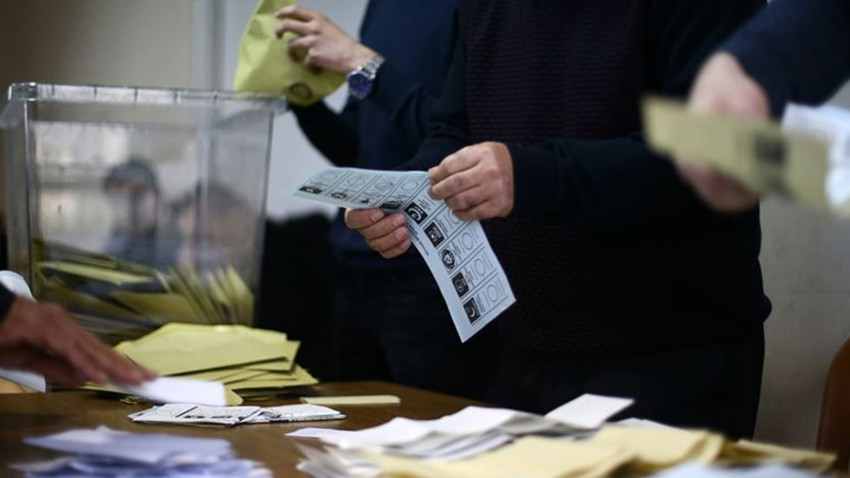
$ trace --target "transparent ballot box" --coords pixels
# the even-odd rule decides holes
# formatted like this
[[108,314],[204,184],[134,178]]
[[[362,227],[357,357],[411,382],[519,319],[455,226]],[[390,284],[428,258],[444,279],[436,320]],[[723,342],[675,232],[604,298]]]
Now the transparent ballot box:
[[87,328],[111,342],[142,335],[166,322],[221,323],[252,323],[263,245],[265,199],[273,117],[287,108],[282,99],[232,93],[161,89],[18,84],[10,86],[8,100],[0,113],[0,131],[5,181],[5,214],[10,268],[27,278],[37,299],[63,304]]

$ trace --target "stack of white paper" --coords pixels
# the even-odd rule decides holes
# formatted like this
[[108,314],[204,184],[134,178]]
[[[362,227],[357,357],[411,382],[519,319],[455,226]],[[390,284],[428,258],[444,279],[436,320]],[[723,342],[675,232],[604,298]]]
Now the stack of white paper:
[[231,426],[241,424],[280,422],[313,421],[343,419],[345,415],[336,410],[327,407],[308,404],[300,404],[271,407],[243,406],[234,406],[212,407],[187,404],[166,404],[127,415],[133,422],[186,425],[208,425]]
[[29,477],[103,477],[147,476],[188,478],[201,477],[265,478],[274,476],[270,471],[257,462],[235,458],[229,442],[221,439],[185,437],[165,434],[137,434],[113,430],[106,427],[94,429],[77,429],[46,436],[25,438],[25,442],[34,446],[67,453],[70,455],[47,461],[9,465],[15,469],[23,472]]
[[399,417],[376,427],[357,431],[345,431],[307,427],[287,435],[296,438],[318,438],[327,446],[325,450],[303,447],[307,460],[302,461],[302,471],[319,476],[359,476],[350,469],[367,476],[375,467],[357,453],[359,452],[421,459],[455,461],[477,456],[503,446],[520,436],[532,434],[543,434],[569,437],[601,425],[609,418],[631,404],[631,400],[585,395],[543,417],[539,415],[508,409],[470,406],[456,413],[433,420],[415,420]]

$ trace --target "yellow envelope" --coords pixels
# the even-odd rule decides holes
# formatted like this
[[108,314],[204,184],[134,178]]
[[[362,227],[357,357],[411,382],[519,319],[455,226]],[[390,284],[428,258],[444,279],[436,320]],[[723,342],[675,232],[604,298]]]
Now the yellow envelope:
[[124,342],[115,347],[117,351],[126,355],[132,360],[161,374],[168,375],[202,371],[253,363],[282,359],[286,349],[286,335],[278,332],[256,329],[238,325],[206,325],[171,323],[140,339],[132,342]]
[[110,297],[125,306],[137,312],[139,316],[155,320],[161,323],[175,321],[195,321],[199,319],[194,309],[186,298],[180,294],[160,293],[141,293],[116,290],[110,293]]
[[593,437],[591,443],[596,445],[614,447],[627,450],[636,456],[631,465],[636,469],[644,471],[653,471],[675,466],[688,461],[698,461],[702,463],[710,463],[715,460],[721,451],[723,440],[704,431],[692,431],[673,428],[638,428],[614,426],[606,426]]
[[381,470],[383,476],[426,477],[504,478],[515,477],[538,478],[558,478],[575,477],[587,478],[607,475],[627,462],[632,457],[628,453],[616,448],[597,445],[585,442],[570,442],[558,439],[535,437],[524,437],[511,444],[491,452],[468,459],[451,462],[436,460],[428,461],[385,455],[369,455],[369,459],[377,464]]
[[242,37],[233,88],[237,91],[244,91],[277,95],[285,94],[289,103],[306,106],[312,104],[332,93],[345,82],[344,76],[330,71],[313,72],[299,63],[292,61],[287,52],[287,42],[297,36],[287,33],[281,40],[275,36],[275,28],[280,21],[273,14],[282,7],[295,4],[295,0],[261,0],[258,5]]

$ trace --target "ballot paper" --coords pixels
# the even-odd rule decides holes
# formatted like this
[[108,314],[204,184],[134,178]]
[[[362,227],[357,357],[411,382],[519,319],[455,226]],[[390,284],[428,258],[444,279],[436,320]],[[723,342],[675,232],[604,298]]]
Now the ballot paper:
[[826,194],[831,208],[841,216],[845,217],[850,216],[850,111],[833,106],[811,107],[793,104],[789,104],[786,108],[782,122],[782,126],[784,130],[810,135],[821,138],[829,144],[829,167],[826,179]]
[[819,208],[831,207],[826,190],[826,179],[829,168],[829,143],[819,136],[783,130],[777,125],[769,121],[694,113],[681,103],[651,97],[644,103],[644,122],[649,144],[655,151],[709,164],[755,191],[782,195]]
[[585,394],[573,400],[560,406],[546,414],[546,418],[560,422],[572,427],[582,429],[591,429],[598,428],[610,418],[633,404],[634,400],[625,398],[611,397],[589,394]]
[[230,426],[242,424],[331,420],[344,419],[345,415],[336,410],[327,407],[305,404],[288,405],[272,407],[242,406],[211,407],[181,404],[168,404],[133,413],[127,416],[134,422],[186,425],[209,425]]
[[132,395],[147,399],[155,403],[164,403],[173,402],[214,406],[223,406],[227,404],[224,386],[220,383],[172,377],[161,377],[136,386],[128,385],[112,385],[117,389]]
[[37,462],[10,464],[11,468],[25,473],[29,477],[77,477],[96,476],[101,478],[139,476],[176,477],[186,478],[203,477],[263,478],[273,476],[271,472],[257,462],[235,458],[229,442],[225,440],[213,438],[195,438],[164,434],[137,434],[113,430],[106,427],[94,429],[77,429],[46,436],[24,438],[26,444],[70,454],[56,459]]
[[295,196],[342,207],[358,209],[379,208],[387,212],[401,212],[405,215],[413,244],[425,260],[441,291],[461,340],[466,341],[516,301],[509,282],[478,221],[467,222],[458,219],[444,201],[435,200],[429,197],[430,179],[427,172],[376,171],[352,168],[330,168],[318,172],[300,185],[294,193]]

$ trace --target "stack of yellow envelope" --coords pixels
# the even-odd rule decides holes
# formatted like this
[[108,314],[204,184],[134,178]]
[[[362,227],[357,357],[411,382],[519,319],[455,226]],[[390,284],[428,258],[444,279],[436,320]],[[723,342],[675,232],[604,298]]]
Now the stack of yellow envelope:
[[170,323],[138,340],[121,342],[114,349],[133,361],[162,375],[222,382],[231,393],[231,405],[240,402],[235,396],[245,399],[260,399],[273,396],[285,388],[317,384],[317,380],[294,362],[300,342],[288,340],[284,333],[235,325],[209,325]]
[[34,286],[36,297],[61,304],[68,309],[83,326],[109,343],[138,338],[168,322],[180,322],[210,324],[251,324],[254,313],[254,295],[236,270],[230,266],[218,266],[199,273],[193,266],[172,267],[167,273],[139,264],[58,244],[38,241],[34,243]]

